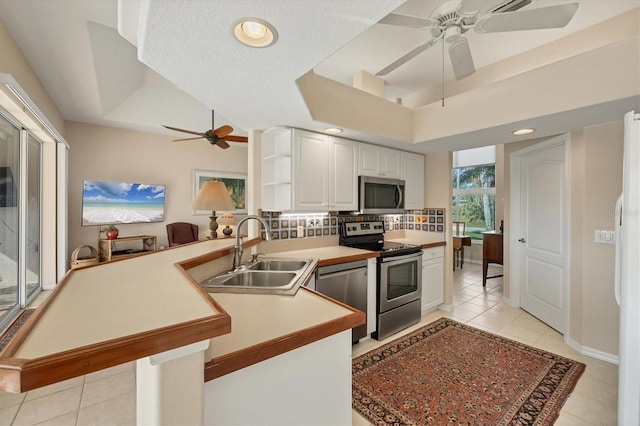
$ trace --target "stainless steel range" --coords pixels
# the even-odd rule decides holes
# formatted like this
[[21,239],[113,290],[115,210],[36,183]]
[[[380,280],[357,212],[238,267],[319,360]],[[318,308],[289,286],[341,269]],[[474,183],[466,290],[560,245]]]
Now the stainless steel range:
[[420,321],[421,313],[421,275],[422,251],[419,246],[396,243],[384,241],[384,223],[380,221],[371,222],[353,222],[340,224],[339,245],[381,252],[377,263],[376,331],[371,337],[381,340],[403,329]]

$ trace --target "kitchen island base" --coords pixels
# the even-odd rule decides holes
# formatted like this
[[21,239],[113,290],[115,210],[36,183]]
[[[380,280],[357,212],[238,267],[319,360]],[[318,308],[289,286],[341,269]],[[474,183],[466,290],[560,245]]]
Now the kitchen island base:
[[137,360],[136,373],[136,413],[138,425],[156,425],[185,424],[198,425],[203,424],[203,393],[204,371],[202,367],[204,363],[204,352],[208,347],[211,341],[207,340]]
[[331,425],[351,425],[351,330],[346,330],[339,333],[215,379],[205,383],[204,396],[205,411],[203,424],[210,425]]

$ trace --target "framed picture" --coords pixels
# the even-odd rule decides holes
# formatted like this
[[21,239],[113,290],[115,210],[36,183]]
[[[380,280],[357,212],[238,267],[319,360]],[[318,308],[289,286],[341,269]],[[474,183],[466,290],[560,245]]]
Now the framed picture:
[[[237,209],[228,213],[234,214],[247,214],[246,200],[247,174],[237,173],[221,172],[202,170],[193,170],[193,200],[203,184],[209,180],[216,180],[224,183]],[[204,210],[194,210],[194,215],[210,215],[212,211]],[[216,211],[216,213],[225,213]]]

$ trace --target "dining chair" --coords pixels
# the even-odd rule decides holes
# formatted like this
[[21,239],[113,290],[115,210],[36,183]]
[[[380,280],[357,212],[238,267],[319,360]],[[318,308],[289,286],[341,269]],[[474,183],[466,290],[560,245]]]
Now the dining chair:
[[167,234],[169,245],[170,247],[188,243],[198,241],[198,235],[199,229],[198,225],[193,224],[184,222],[174,222],[166,225]]
[[453,233],[452,231],[454,256],[453,269],[455,270],[457,264],[462,268],[464,261],[464,246],[466,245],[471,246],[471,241],[470,237],[466,235],[466,222],[460,221],[454,221],[453,224]]

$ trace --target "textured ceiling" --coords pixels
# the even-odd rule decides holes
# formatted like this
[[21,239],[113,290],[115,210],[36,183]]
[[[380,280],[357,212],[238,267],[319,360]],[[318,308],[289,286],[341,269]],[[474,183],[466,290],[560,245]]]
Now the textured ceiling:
[[[361,69],[374,73],[425,40],[425,31],[375,24],[391,11],[417,16],[426,16],[443,1],[437,0],[268,0],[203,0],[138,1],[134,0],[0,0],[0,17],[67,120],[163,133],[162,124],[197,130],[210,129],[211,109],[216,111],[216,126],[229,123],[236,128],[235,134],[246,134],[243,129],[264,129],[272,126],[283,125],[319,130],[327,124],[313,121],[296,85],[296,79],[310,70],[349,85],[354,73]],[[581,0],[577,14],[566,29],[499,34],[467,33],[477,70],[552,41],[639,6],[640,0]],[[386,77],[386,96],[392,99],[436,86],[441,82],[441,49],[431,49]],[[272,48],[250,49],[232,38],[231,25],[244,16],[256,16],[271,22],[278,30],[279,40]],[[404,145],[375,134],[347,129],[345,136],[396,146]],[[452,149],[473,144],[473,134],[448,137]],[[557,132],[565,117],[549,118],[549,129]],[[570,2],[566,0],[536,0],[530,7]],[[419,144],[405,146],[410,150],[425,151]],[[445,59],[445,80],[450,78],[449,64]],[[484,3],[486,9],[501,2],[492,0]],[[605,117],[590,109],[588,117]],[[575,128],[568,122],[564,130]]]

